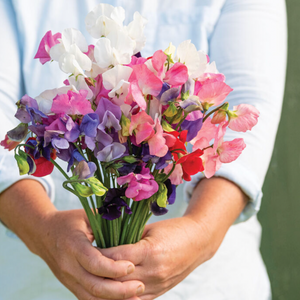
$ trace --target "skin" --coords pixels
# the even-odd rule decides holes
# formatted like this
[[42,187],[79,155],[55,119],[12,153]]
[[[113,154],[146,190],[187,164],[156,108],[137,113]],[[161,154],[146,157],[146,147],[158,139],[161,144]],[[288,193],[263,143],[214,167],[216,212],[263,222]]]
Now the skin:
[[166,292],[179,283],[198,266],[212,257],[216,252],[229,228],[246,205],[247,197],[234,183],[222,178],[202,179],[195,189],[184,217],[157,222],[146,226],[142,240],[134,245],[128,245],[107,249],[96,249],[91,244],[93,237],[83,210],[57,211],[48,198],[42,186],[34,180],[23,180],[16,183],[0,195],[0,219],[13,231],[19,236],[31,251],[44,259],[56,277],[72,292],[81,300],[108,299],[151,300]]

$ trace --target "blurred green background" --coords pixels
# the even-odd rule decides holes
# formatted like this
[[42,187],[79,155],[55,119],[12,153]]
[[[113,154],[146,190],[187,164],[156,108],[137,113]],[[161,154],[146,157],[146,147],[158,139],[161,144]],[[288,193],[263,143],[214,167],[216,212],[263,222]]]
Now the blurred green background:
[[261,210],[258,216],[263,228],[263,233],[261,249],[262,254],[267,267],[272,286],[273,300],[300,300],[300,294],[300,194],[300,0],[287,0],[289,39],[288,45],[289,49],[287,75],[285,95],[282,116],[272,159],[263,189],[264,194],[262,206]]

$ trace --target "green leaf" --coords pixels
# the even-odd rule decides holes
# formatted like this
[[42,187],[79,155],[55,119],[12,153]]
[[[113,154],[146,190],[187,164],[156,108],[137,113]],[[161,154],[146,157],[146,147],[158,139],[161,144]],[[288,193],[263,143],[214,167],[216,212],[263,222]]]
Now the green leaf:
[[159,173],[161,174],[157,174],[155,177],[155,180],[158,182],[163,182],[166,176],[167,175],[163,173]]
[[98,179],[94,177],[91,177],[85,180],[90,186],[90,189],[91,187],[93,193],[98,196],[103,196],[106,192],[108,190]]
[[19,174],[22,175],[24,175],[28,173],[30,169],[29,165],[26,158],[26,154],[25,153],[25,157],[17,154],[15,154],[15,158],[17,162],[19,170]]
[[165,184],[161,183],[159,183],[159,189],[157,193],[157,205],[160,207],[166,207],[167,205],[167,188]]

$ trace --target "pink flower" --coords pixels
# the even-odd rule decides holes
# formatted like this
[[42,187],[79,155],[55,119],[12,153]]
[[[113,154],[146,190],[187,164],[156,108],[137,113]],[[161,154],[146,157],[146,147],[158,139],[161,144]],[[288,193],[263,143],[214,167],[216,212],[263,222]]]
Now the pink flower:
[[231,141],[227,141],[222,143],[220,147],[218,147],[217,153],[218,151],[220,161],[224,163],[229,163],[237,159],[242,152],[243,150],[246,146],[243,139],[242,138],[238,138]]
[[38,50],[34,58],[37,59],[39,59],[42,64],[44,64],[49,61],[51,60],[49,53],[51,48],[55,45],[59,43],[58,39],[62,38],[61,37],[61,33],[57,33],[53,35],[52,34],[51,30],[47,32],[42,39],[39,45]]
[[186,66],[182,63],[177,62],[167,71],[164,78],[164,82],[168,83],[169,84],[174,87],[179,86],[185,83],[188,79],[188,70]]
[[[183,170],[181,164],[176,164],[175,168],[169,177],[170,180],[172,184],[177,186],[178,185],[183,183],[182,176],[183,178]],[[173,166],[173,164],[169,164],[168,166],[164,168],[164,173],[167,174],[170,172]]]
[[193,150],[193,151],[196,149],[202,149],[208,146],[209,146],[209,142],[214,138],[215,138],[216,133],[218,128],[213,124],[211,123],[211,119],[212,118],[208,117],[203,124],[201,129],[198,133],[196,137],[189,142],[193,145],[194,145]]
[[241,104],[233,107],[233,111],[229,111],[230,117],[229,128],[235,131],[237,131],[246,132],[247,130],[251,130],[253,126],[257,124],[259,115],[260,114],[258,110],[253,106],[248,104]]
[[125,101],[126,104],[131,104],[134,100],[142,110],[146,110],[147,106],[144,96],[150,95],[157,96],[160,92],[162,88],[162,81],[149,70],[145,64],[140,64],[132,66],[133,71],[129,79],[130,84],[129,91]]
[[149,139],[154,133],[154,128],[153,130],[154,125],[154,121],[153,120],[145,111],[141,111],[135,115],[132,115],[129,130],[129,134],[132,135],[134,134],[136,139],[136,143],[139,144]]
[[155,130],[155,134],[153,134],[151,138],[148,139],[149,149],[149,151],[150,155],[154,155],[158,157],[164,157],[167,153],[169,149],[169,148],[166,143],[166,139],[164,137],[163,131],[162,127],[158,118],[156,120]]
[[125,195],[126,197],[135,200],[133,201],[138,201],[149,198],[158,191],[159,187],[152,174],[150,174],[150,170],[143,165],[142,168],[141,172],[138,174],[130,173],[127,175],[118,178],[117,181],[119,185],[123,185],[127,183],[128,185],[127,190],[126,188]]
[[200,90],[198,94],[199,100],[202,102],[203,106],[207,106],[209,107],[213,105],[217,106],[223,102],[227,96],[233,89],[223,82],[218,81],[212,82],[209,81],[203,85]]
[[9,138],[6,133],[5,138],[5,139],[0,142],[0,145],[4,147],[4,148],[9,150],[10,151],[14,149],[19,143],[20,145],[20,142],[17,142],[9,139]]
[[67,94],[57,95],[53,100],[51,111],[57,114],[81,115],[83,115],[94,112],[92,108],[91,107],[91,103],[86,98],[88,91],[84,90],[79,90],[79,93],[76,93],[69,90]]

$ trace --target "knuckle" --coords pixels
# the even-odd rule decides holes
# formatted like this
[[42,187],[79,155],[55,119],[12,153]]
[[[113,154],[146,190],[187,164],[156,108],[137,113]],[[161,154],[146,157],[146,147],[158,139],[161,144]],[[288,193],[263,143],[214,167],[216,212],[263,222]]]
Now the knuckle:
[[92,284],[91,283],[90,290],[91,294],[95,296],[101,296],[102,294],[102,290],[101,286],[96,284],[96,283]]

